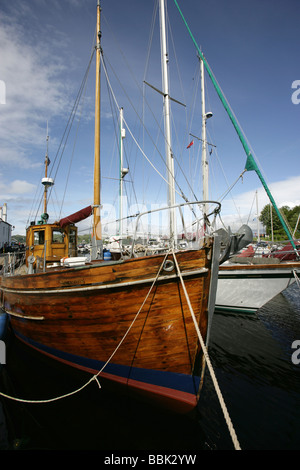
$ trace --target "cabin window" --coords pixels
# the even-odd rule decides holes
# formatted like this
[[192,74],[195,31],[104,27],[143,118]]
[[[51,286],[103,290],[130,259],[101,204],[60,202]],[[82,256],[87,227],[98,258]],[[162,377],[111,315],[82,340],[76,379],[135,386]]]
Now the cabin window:
[[71,244],[75,244],[76,242],[76,231],[71,229],[69,235],[69,243]]
[[44,245],[45,239],[45,232],[44,230],[40,230],[38,231],[34,231],[34,245]]
[[52,233],[52,243],[64,243],[64,232],[60,230],[53,230]]

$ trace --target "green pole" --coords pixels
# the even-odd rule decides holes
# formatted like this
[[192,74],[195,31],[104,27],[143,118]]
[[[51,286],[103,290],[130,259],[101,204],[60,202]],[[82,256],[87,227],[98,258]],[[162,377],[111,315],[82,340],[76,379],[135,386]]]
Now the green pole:
[[213,74],[208,64],[195,39],[190,29],[176,0],[173,0],[180,14],[192,40],[211,80],[222,103],[236,131],[244,149],[246,154],[247,158],[245,169],[248,171],[254,170],[257,174],[273,206],[286,233],[288,238],[297,254],[298,255],[297,249],[295,245],[294,241],[286,224],[263,177],[249,148],[245,138],[221,90],[218,84],[215,79]]

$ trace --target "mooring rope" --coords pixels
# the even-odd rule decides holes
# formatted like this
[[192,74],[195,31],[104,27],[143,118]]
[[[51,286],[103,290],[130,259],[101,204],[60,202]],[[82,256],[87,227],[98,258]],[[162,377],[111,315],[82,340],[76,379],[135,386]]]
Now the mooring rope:
[[299,278],[297,274],[297,270],[295,269],[293,269],[293,273],[297,284],[300,290],[300,282]]
[[172,251],[173,256],[181,283],[182,287],[184,291],[187,302],[197,333],[207,365],[209,369],[210,373],[217,395],[228,427],[236,451],[237,450],[241,450],[241,448],[238,440],[231,420],[223,397],[216,377],[210,359],[208,352],[203,340],[192,306],[184,283],[177,260],[174,251]]
[[[189,298],[180,270],[174,251],[172,250],[173,257],[176,265],[177,270],[185,295],[189,308],[206,361],[208,368],[210,372],[219,401],[231,436],[236,450],[241,450],[233,425],[228,412],[210,360],[207,349],[205,345],[198,325]],[[57,397],[43,400],[32,400],[19,398],[10,396],[0,391],[0,395],[6,398],[19,402],[35,404],[40,404],[52,402],[60,400],[76,394],[78,393],[88,386],[91,382],[95,380],[100,388],[101,388],[98,378],[108,364],[121,346],[139,315],[149,296],[157,280],[169,253],[167,252],[154,280],[153,281],[147,294],[142,304],[131,323],[123,337],[111,355],[101,369],[88,380],[85,384],[73,391]],[[300,286],[298,277],[294,269],[294,274],[298,285]]]
[[95,379],[100,389],[101,387],[98,377],[108,364],[116,353],[119,348],[124,341],[132,327],[138,317],[150,294],[158,278],[166,260],[167,256],[169,255],[170,251],[168,251],[165,255],[164,259],[160,266],[156,276],[152,283],[148,292],[142,304],[131,323],[123,337],[109,358],[100,370],[95,374],[83,385],[79,388],[73,391],[60,396],[48,399],[42,400],[32,400],[19,398],[10,396],[0,391],[0,396],[19,402],[26,403],[37,404],[41,404],[48,403],[60,400],[76,394],[83,390],[85,388]]

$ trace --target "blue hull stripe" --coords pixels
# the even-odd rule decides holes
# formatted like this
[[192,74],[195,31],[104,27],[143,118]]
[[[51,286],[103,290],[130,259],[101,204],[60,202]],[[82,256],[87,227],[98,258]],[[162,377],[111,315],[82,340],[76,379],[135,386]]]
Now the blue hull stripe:
[[[139,368],[110,363],[105,368],[103,372],[120,378],[133,380],[144,383],[167,388],[191,394],[196,395],[198,391],[200,383],[200,377],[190,375]],[[88,371],[94,371],[95,374],[102,368],[105,362],[78,356],[49,347],[36,342],[15,331],[15,333],[21,340],[35,348],[58,359],[58,360],[65,361]]]

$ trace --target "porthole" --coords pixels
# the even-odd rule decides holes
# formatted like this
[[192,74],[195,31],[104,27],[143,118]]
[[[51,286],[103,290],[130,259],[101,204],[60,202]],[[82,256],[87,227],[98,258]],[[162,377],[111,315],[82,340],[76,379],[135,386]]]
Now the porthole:
[[164,271],[170,272],[174,270],[174,262],[170,260],[166,260],[163,267]]

